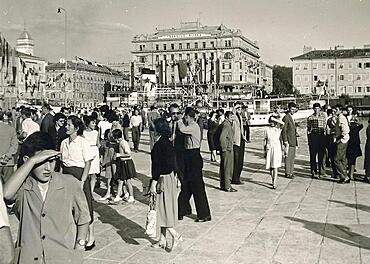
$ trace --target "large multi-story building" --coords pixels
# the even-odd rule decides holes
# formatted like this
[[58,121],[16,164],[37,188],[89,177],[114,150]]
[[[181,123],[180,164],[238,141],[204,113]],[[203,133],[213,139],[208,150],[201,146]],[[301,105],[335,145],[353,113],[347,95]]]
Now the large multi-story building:
[[314,50],[305,50],[304,54],[291,58],[293,62],[293,86],[302,94],[328,94],[332,96],[348,95],[353,96],[361,96],[370,95],[370,46],[365,46],[362,48],[344,49]]
[[129,89],[129,77],[122,73],[100,64],[75,61],[67,61],[67,74],[65,77],[65,61],[62,60],[58,63],[51,64],[46,67],[47,84],[46,85],[46,97],[53,105],[74,105],[78,107],[92,107],[103,102],[108,92],[113,91]]
[[[143,68],[148,68],[155,71],[157,78],[157,82],[160,87],[187,86],[197,85],[204,92],[212,93],[216,83],[221,90],[230,91],[239,91],[247,88],[265,85],[273,85],[269,78],[272,74],[272,67],[262,67],[263,71],[258,69],[263,63],[259,61],[260,57],[258,43],[245,37],[240,30],[232,30],[223,25],[217,26],[204,26],[197,22],[184,22],[179,28],[163,29],[157,29],[155,33],[144,35],[145,34],[135,36],[132,41],[133,49],[134,75],[138,76]],[[259,76],[259,72],[266,73],[266,77]]]

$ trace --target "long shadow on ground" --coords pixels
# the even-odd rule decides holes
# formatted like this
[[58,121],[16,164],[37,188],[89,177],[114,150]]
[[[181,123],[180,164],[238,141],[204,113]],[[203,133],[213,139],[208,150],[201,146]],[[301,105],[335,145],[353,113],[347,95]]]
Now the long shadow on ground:
[[298,218],[285,216],[286,219],[304,224],[304,228],[330,239],[343,243],[350,246],[363,248],[364,249],[370,250],[370,238],[362,235],[358,233],[353,232],[350,228],[343,225],[338,225],[334,224],[317,222],[313,221],[309,221]]

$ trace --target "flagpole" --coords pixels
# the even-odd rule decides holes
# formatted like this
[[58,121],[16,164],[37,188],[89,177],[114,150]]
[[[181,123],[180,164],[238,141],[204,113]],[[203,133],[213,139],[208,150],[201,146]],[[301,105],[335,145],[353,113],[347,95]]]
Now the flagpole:
[[65,74],[64,78],[65,80],[64,84],[65,96],[65,106],[67,106],[67,10],[61,7],[59,9],[58,7],[57,13],[61,13],[61,10],[63,10],[65,15],[65,48]]

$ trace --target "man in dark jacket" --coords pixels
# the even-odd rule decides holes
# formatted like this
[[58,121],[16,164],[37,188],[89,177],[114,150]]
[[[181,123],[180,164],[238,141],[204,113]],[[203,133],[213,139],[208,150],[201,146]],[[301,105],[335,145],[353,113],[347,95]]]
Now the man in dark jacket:
[[221,149],[220,153],[221,157],[220,170],[220,188],[227,192],[236,192],[237,190],[231,187],[231,181],[233,174],[234,167],[233,154],[234,154],[233,149],[234,136],[233,121],[233,114],[230,110],[225,113],[225,119],[222,125],[222,131],[220,137],[220,145]]
[[294,167],[294,163],[296,150],[297,144],[298,146],[297,137],[296,126],[292,116],[297,110],[297,106],[294,102],[290,102],[288,105],[288,110],[286,114],[283,119],[284,125],[282,131],[282,137],[285,149],[285,176],[288,178],[293,178]]
[[53,126],[54,125],[53,120],[53,115],[51,114],[51,110],[52,110],[49,104],[45,103],[44,104],[42,107],[42,113],[44,116],[41,123],[40,131],[46,133],[48,133],[49,128]]

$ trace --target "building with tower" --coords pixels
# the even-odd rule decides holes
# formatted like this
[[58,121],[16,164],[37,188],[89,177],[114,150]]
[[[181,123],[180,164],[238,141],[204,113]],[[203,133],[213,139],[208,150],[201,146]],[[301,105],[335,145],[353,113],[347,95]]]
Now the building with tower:
[[34,42],[29,32],[25,29],[24,30],[21,34],[17,40],[16,49],[19,52],[32,56],[34,55]]

